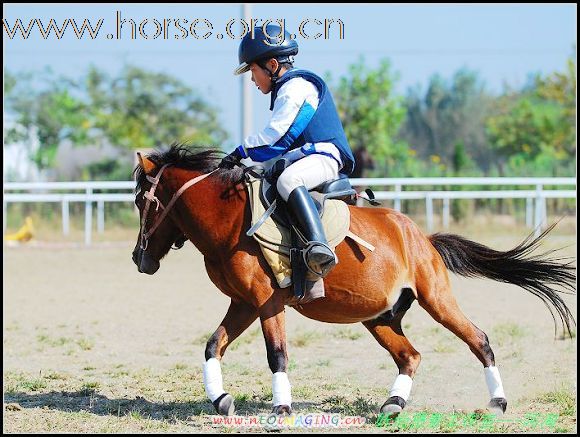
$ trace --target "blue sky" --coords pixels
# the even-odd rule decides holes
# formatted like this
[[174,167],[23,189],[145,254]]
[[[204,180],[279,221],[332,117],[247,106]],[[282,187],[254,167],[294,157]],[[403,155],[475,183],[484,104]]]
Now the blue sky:
[[[329,38],[309,39],[297,36],[300,52],[296,59],[296,66],[309,69],[321,75],[329,71],[335,79],[347,73],[348,66],[363,55],[369,66],[376,67],[382,58],[388,58],[399,77],[397,92],[404,95],[408,87],[420,84],[424,90],[431,75],[438,73],[448,80],[460,68],[476,69],[490,92],[500,92],[504,84],[521,87],[532,72],[547,73],[564,69],[568,57],[574,54],[576,42],[576,4],[455,5],[451,4],[380,5],[350,4],[327,5],[305,4],[251,4],[251,17],[258,19],[284,19],[288,30],[297,34],[299,24],[310,18],[304,29],[310,36],[323,27],[315,24],[314,19],[341,19],[344,25],[344,38],[339,40],[337,27],[332,27]],[[220,118],[230,137],[223,149],[230,150],[241,141],[240,116],[240,79],[231,73],[236,66],[239,40],[229,37],[225,31],[227,22],[241,18],[241,4],[154,5],[114,4],[75,5],[71,4],[39,5],[4,4],[3,17],[12,29],[17,18],[25,25],[37,17],[46,27],[51,18],[60,26],[67,17],[79,24],[87,17],[94,27],[99,19],[103,20],[97,39],[77,39],[69,26],[61,40],[51,34],[45,41],[35,26],[26,40],[19,35],[11,39],[3,34],[3,65],[11,71],[40,70],[48,66],[58,73],[74,78],[84,75],[91,63],[111,74],[117,74],[124,64],[132,64],[176,76],[220,108]],[[117,11],[126,20],[132,19],[138,24],[147,19],[144,30],[151,37],[155,32],[153,21],[167,19],[168,37],[130,39],[130,30],[119,39],[106,37],[116,33]],[[175,38],[181,34],[174,24],[174,19],[186,20],[206,19],[213,25],[213,32],[207,39]],[[269,97],[253,89],[254,130],[261,129],[268,120]],[[201,20],[196,27],[202,36],[207,30]],[[218,33],[225,36],[218,40]]]

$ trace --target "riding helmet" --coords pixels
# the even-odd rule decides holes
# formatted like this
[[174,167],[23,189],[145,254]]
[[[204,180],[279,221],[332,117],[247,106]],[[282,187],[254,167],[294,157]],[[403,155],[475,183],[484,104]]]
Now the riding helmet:
[[239,61],[239,65],[233,74],[238,75],[249,71],[251,63],[272,58],[276,58],[280,63],[287,62],[293,63],[293,56],[298,53],[298,44],[291,36],[289,32],[284,31],[284,40],[280,42],[281,31],[281,27],[277,25],[267,25],[265,34],[263,26],[255,27],[253,38],[252,32],[248,32],[241,41],[238,52]]

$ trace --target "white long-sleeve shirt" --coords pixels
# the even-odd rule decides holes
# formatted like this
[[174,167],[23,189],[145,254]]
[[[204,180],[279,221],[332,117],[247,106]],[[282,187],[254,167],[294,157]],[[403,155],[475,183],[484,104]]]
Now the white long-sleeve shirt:
[[313,153],[319,153],[330,156],[338,162],[340,169],[342,162],[338,148],[334,144],[325,142],[315,143],[306,143],[302,147],[292,150],[288,150],[296,139],[304,130],[314,115],[319,103],[318,91],[315,85],[301,77],[296,77],[283,84],[278,92],[274,105],[271,119],[263,130],[255,134],[249,135],[238,149],[244,158],[248,157],[254,161],[261,162],[280,156],[293,161]]

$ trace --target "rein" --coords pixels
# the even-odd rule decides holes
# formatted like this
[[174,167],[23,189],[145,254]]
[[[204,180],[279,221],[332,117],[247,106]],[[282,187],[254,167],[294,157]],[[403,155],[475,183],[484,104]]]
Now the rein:
[[[170,164],[165,164],[161,168],[156,177],[153,177],[146,175],[147,180],[152,183],[150,190],[144,193],[144,198],[146,199],[146,203],[141,222],[141,230],[140,228],[141,238],[140,247],[144,252],[147,248],[149,239],[164,219],[179,197],[190,187],[196,184],[209,176],[213,173],[218,170],[217,168],[209,173],[198,176],[186,182],[173,196],[167,205],[168,206],[164,206],[155,195],[155,192],[163,172]],[[161,207],[163,211],[149,231],[145,232],[145,226],[148,213],[152,203],[156,204],[155,212]]]

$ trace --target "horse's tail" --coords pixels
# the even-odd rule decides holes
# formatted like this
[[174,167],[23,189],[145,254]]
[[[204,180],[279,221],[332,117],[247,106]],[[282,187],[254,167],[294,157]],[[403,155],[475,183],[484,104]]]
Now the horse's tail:
[[429,236],[429,240],[442,257],[447,268],[454,273],[468,277],[484,277],[498,281],[514,284],[521,287],[540,298],[548,308],[556,324],[555,316],[550,304],[554,307],[570,337],[572,337],[571,325],[576,323],[568,307],[552,286],[557,284],[570,294],[575,294],[575,285],[576,279],[575,268],[571,265],[573,261],[562,263],[567,258],[551,258],[547,256],[556,251],[554,249],[539,255],[530,255],[539,245],[540,241],[554,228],[556,222],[534,239],[532,233],[525,240],[513,249],[504,252],[495,250],[457,235],[437,233]]

